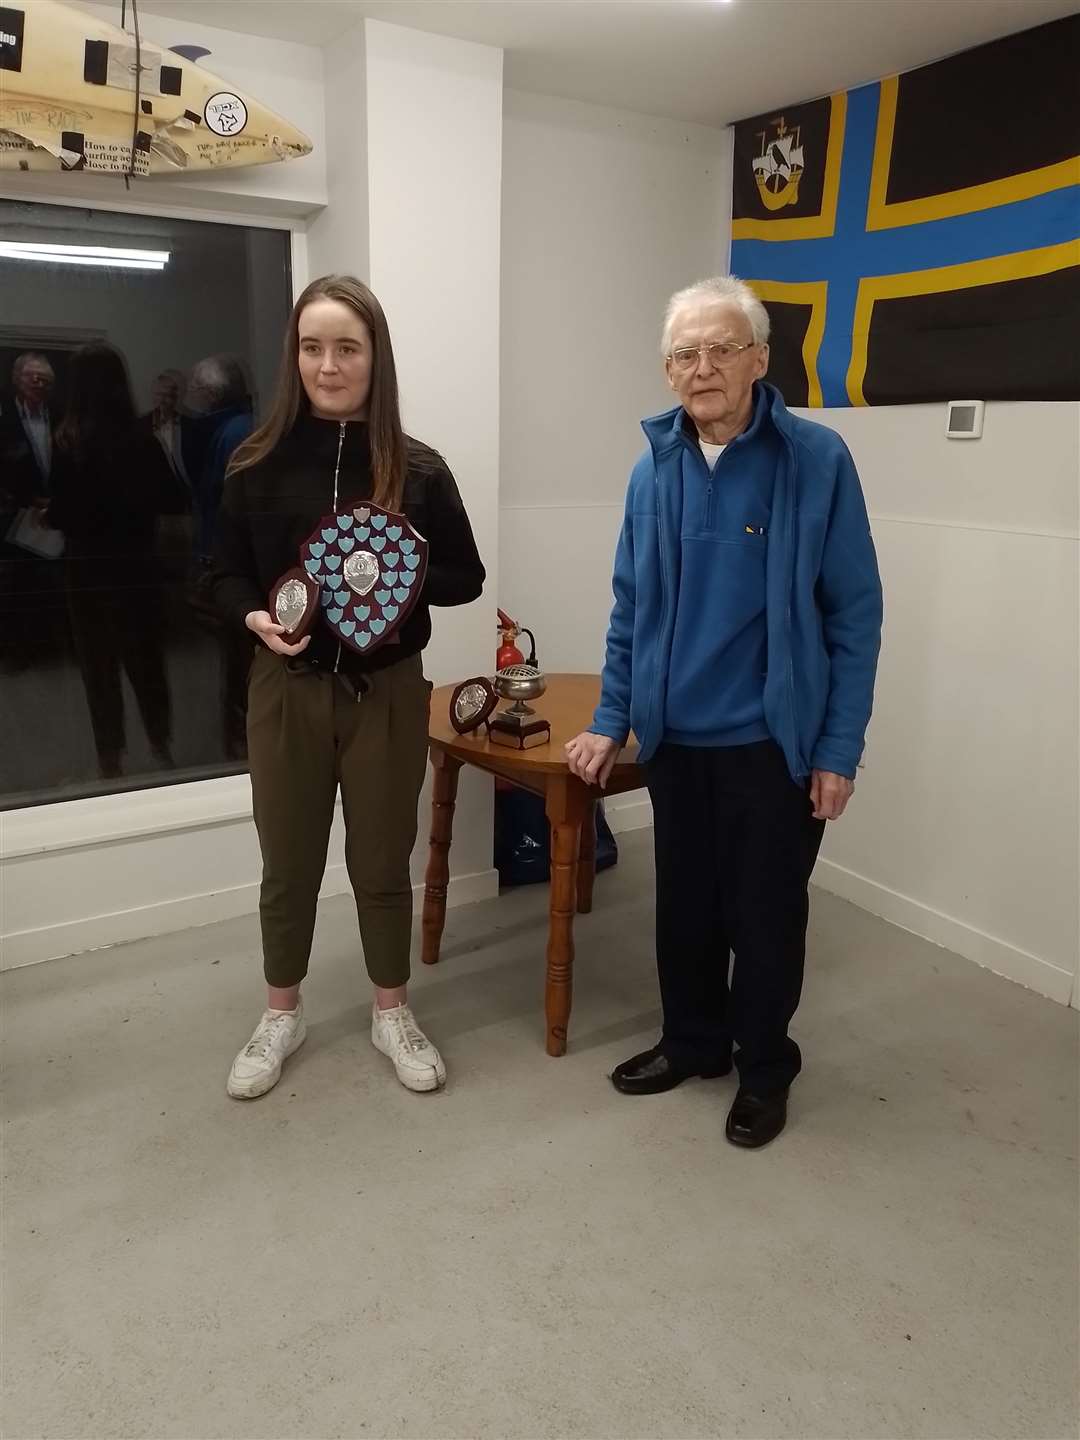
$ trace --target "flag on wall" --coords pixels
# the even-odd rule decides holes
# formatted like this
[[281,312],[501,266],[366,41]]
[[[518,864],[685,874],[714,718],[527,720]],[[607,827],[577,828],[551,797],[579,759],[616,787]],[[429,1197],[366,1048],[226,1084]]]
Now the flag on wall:
[[1078,399],[1080,389],[1080,15],[1074,15],[858,89],[761,115],[735,125],[731,270],[748,280],[769,308],[773,331],[769,375],[792,405],[828,406],[894,404],[967,397],[990,399]]

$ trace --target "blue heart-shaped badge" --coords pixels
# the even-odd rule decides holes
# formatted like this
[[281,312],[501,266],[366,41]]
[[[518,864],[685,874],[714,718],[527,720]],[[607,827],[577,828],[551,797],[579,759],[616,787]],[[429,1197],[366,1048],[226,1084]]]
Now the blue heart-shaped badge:
[[398,572],[384,569],[380,577],[383,584],[388,587],[392,587],[398,583]]
[[402,539],[400,543],[401,549],[407,553],[411,553],[415,548],[415,541],[412,539],[407,537]]
[[382,634],[386,627],[386,621],[380,618],[373,618],[370,627],[372,632],[377,636]]
[[335,555],[328,554],[325,558],[325,563],[327,568],[332,571],[338,570],[342,563],[340,555]]
[[406,554],[404,557],[405,564],[410,571],[416,571],[420,563],[420,556],[413,554]]
[[311,543],[308,548],[310,555],[316,558],[322,558],[325,552],[325,545],[318,543]]
[[386,551],[383,557],[383,563],[390,568],[397,568],[400,563],[400,557],[398,553],[390,551]]
[[343,621],[340,625],[341,634],[347,638],[352,637],[356,627],[354,621]]
[[354,538],[346,536],[342,536],[339,541],[339,547],[344,553],[348,554],[354,548],[355,542]]
[[392,622],[396,620],[399,613],[398,607],[394,605],[385,605],[383,612],[384,616],[387,621]]
[[389,590],[374,591],[374,599],[380,607],[384,606],[390,598]]
[[358,621],[366,621],[370,614],[370,607],[357,604],[354,607],[353,613]]
[[336,541],[338,537],[338,533],[336,529],[323,529],[321,532],[323,540],[328,543]]
[[385,529],[387,522],[387,517],[384,515],[372,515],[370,524],[374,530],[381,531]]
[[343,614],[341,608],[335,607],[327,609],[327,617],[330,622],[335,625],[341,621]]
[[398,586],[393,591],[393,597],[398,604],[402,604],[409,598],[410,592],[408,588]]
[[407,571],[402,573],[400,577],[403,585],[411,587],[418,577],[415,571]]
[[363,544],[367,542],[370,536],[370,529],[367,525],[357,527],[355,534],[356,540]]
[[323,589],[321,593],[321,602],[324,607],[328,607],[334,603],[335,593],[332,589]]
[[396,541],[401,538],[402,530],[400,526],[388,527],[385,532],[389,540]]
[[314,578],[318,578],[320,567],[320,560],[311,558],[304,561],[304,569]]
[[365,648],[371,643],[371,634],[367,631],[358,629],[355,633],[354,639],[361,648]]
[[372,549],[380,553],[384,548],[386,543],[385,537],[379,536],[372,536],[370,542]]
[[352,529],[354,524],[354,517],[350,514],[339,514],[336,518],[338,527],[340,531],[348,531]]

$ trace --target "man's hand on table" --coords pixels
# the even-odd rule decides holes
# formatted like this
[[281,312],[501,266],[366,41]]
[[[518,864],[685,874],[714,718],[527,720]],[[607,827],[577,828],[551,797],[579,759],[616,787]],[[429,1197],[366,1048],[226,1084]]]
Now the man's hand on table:
[[565,744],[568,766],[572,773],[590,785],[597,785],[604,788],[615,764],[621,747],[618,742],[606,736],[583,732]]

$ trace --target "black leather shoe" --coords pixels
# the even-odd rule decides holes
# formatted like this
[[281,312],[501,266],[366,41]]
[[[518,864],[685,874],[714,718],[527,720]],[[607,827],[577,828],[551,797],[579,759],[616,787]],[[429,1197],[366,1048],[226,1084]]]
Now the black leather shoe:
[[731,1073],[732,1065],[730,1058],[717,1067],[701,1068],[683,1064],[669,1057],[658,1046],[629,1058],[617,1066],[610,1077],[616,1089],[625,1094],[637,1095],[662,1093],[674,1088],[689,1078],[718,1078]]
[[776,1138],[786,1125],[788,1090],[762,1099],[740,1088],[730,1111],[726,1123],[726,1137],[732,1144],[744,1148],[760,1148]]

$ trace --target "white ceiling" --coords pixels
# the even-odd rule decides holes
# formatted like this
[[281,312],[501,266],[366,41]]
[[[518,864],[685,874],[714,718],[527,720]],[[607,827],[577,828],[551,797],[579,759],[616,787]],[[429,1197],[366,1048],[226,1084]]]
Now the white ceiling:
[[1074,12],[1077,0],[664,0],[432,0],[139,0],[139,10],[232,30],[320,46],[333,41],[364,16],[504,48],[506,84],[516,88],[716,125],[863,82]]

